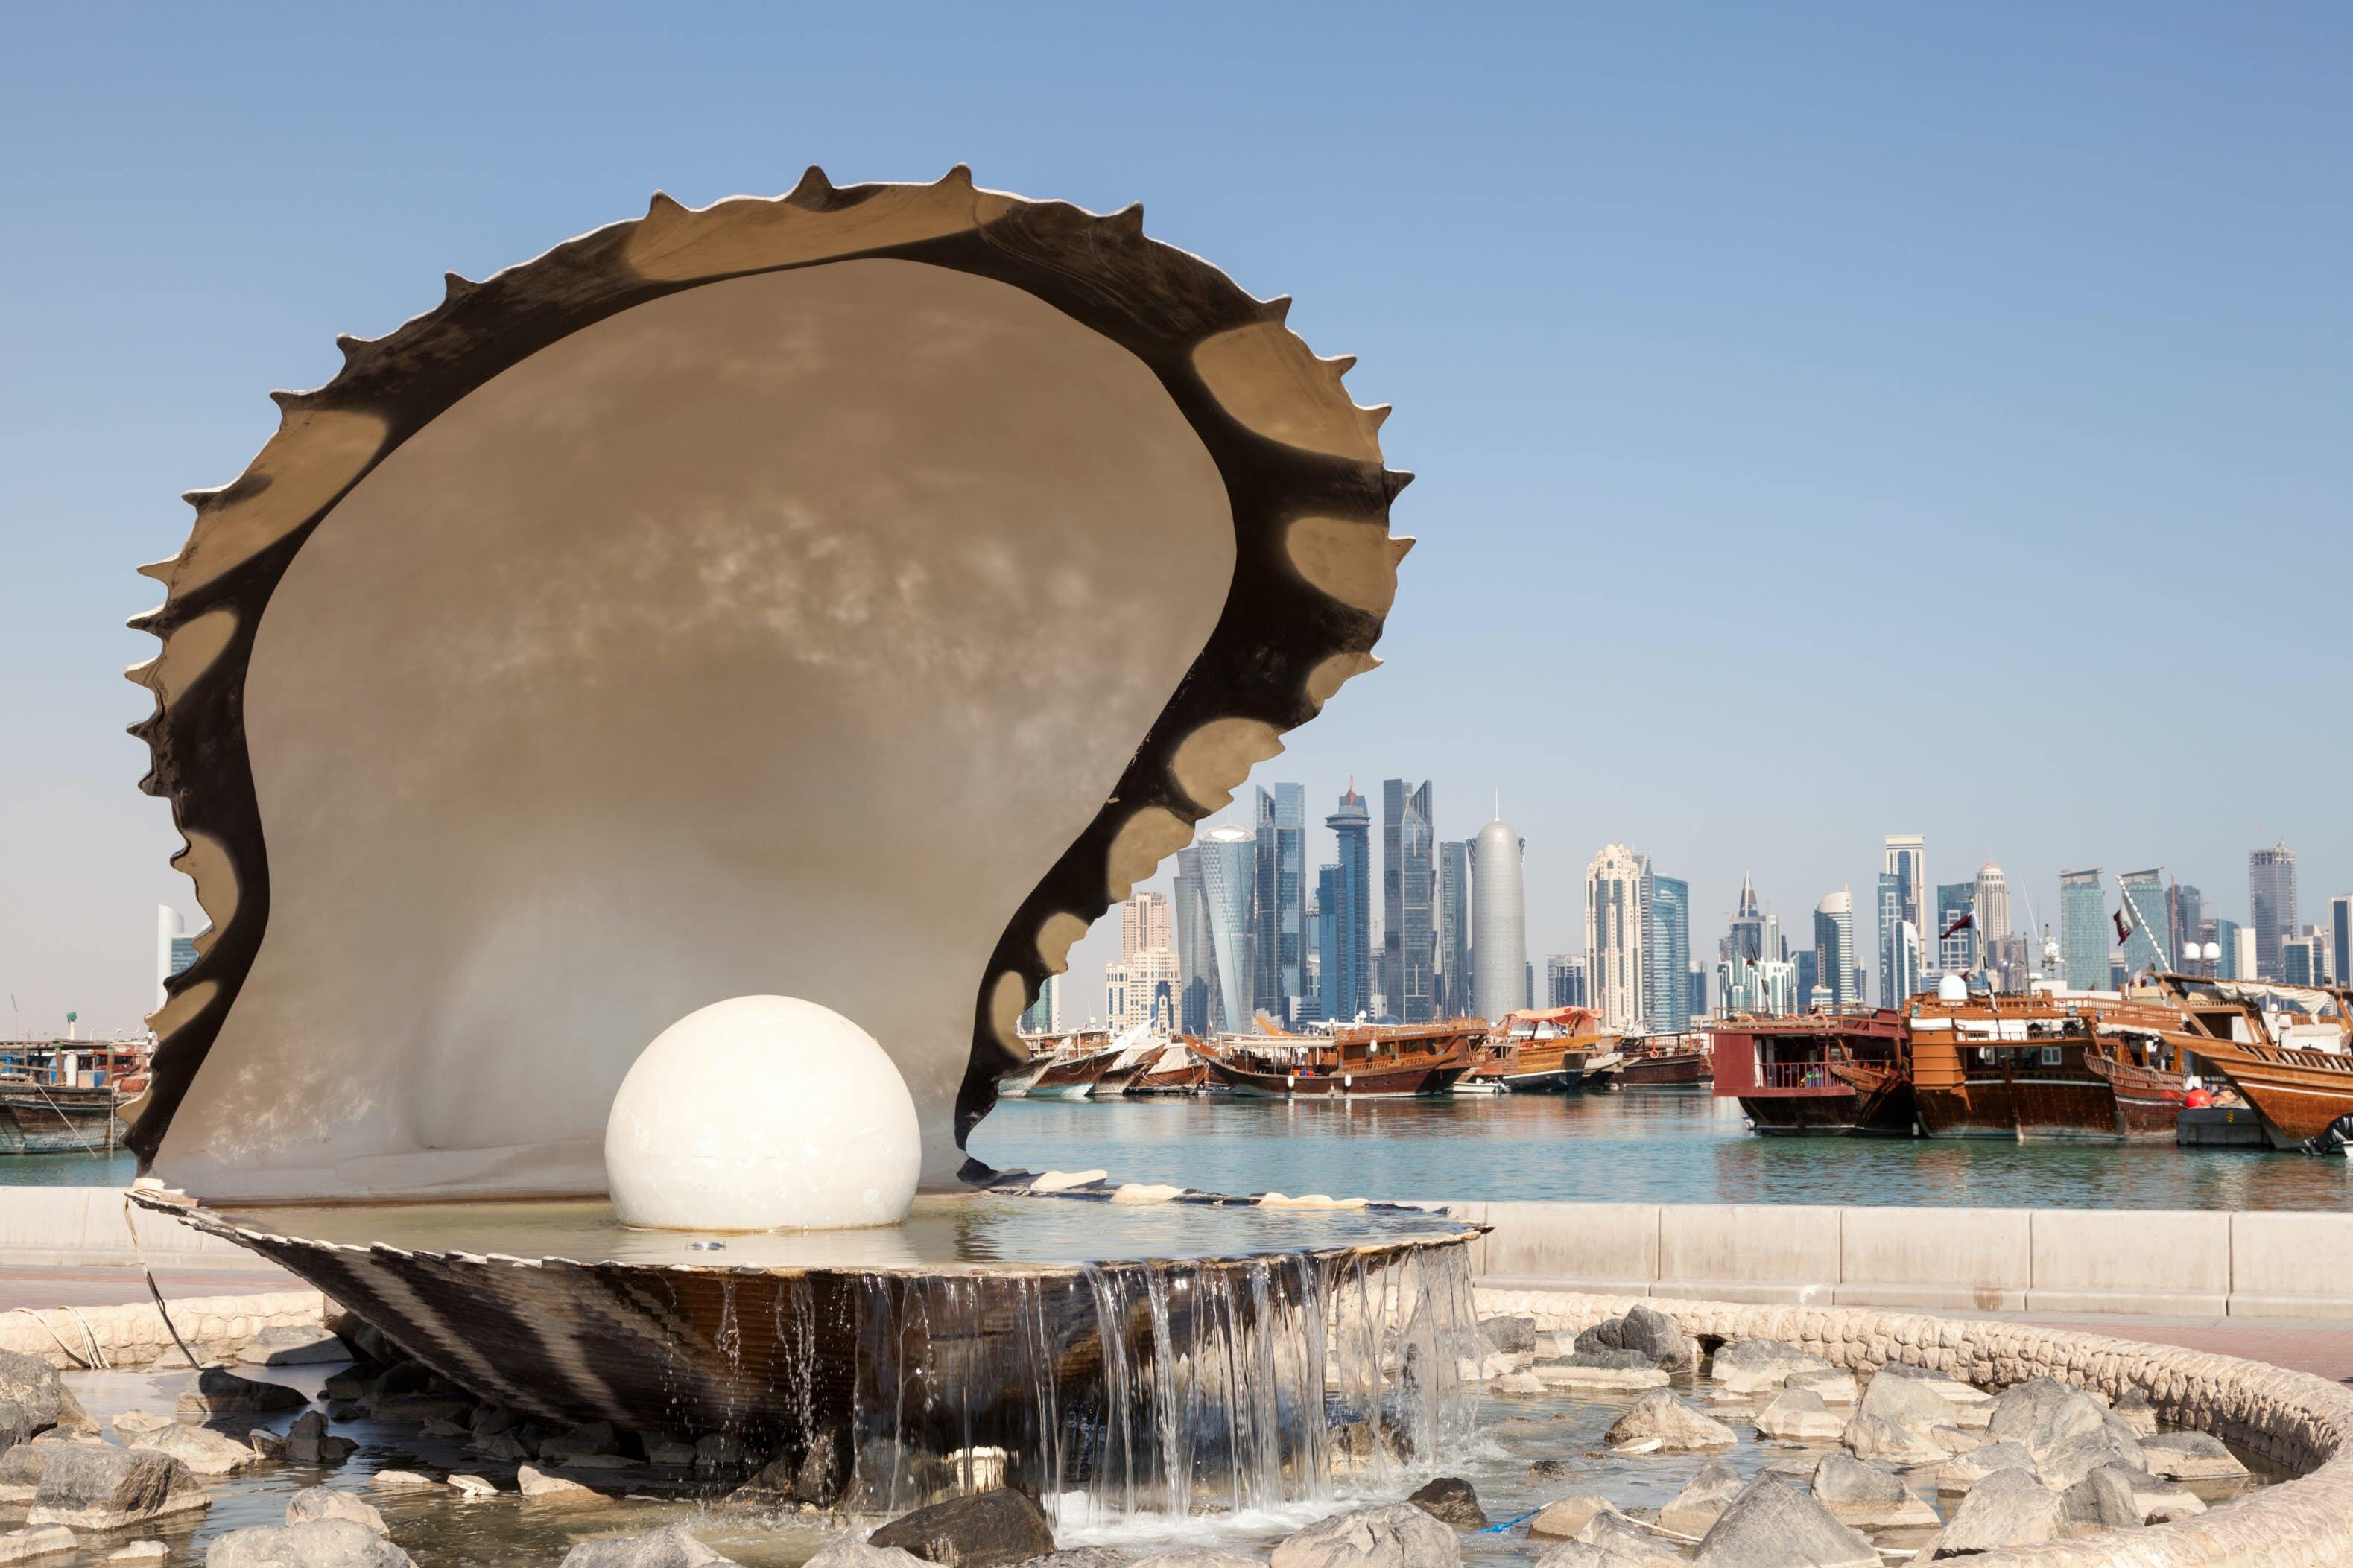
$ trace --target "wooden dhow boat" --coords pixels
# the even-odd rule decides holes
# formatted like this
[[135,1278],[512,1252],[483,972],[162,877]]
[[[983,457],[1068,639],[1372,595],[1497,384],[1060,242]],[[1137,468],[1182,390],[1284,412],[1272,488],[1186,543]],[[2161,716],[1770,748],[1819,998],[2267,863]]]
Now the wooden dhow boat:
[[2258,1113],[2273,1148],[2300,1149],[2314,1142],[2338,1119],[2353,1112],[2353,989],[2313,987],[2168,973],[2154,976],[2154,987],[2179,1009],[2178,1027],[2155,1031],[2155,1039],[2184,1058],[2188,1071],[2227,1079]]
[[1630,1040],[1622,1047],[1623,1061],[1618,1075],[1620,1085],[1629,1088],[1693,1087],[1708,1081],[1714,1077],[1707,1035],[1651,1036],[1641,1040]]
[[1283,1099],[1307,1098],[1399,1099],[1444,1094],[1472,1067],[1474,1047],[1484,1040],[1489,1026],[1484,1019],[1461,1018],[1426,1024],[1398,1026],[1345,1026],[1326,1035],[1229,1036],[1202,1052],[1216,1085],[1244,1098]]
[[1599,1015],[1587,1007],[1561,1006],[1515,1011],[1498,1022],[1489,1038],[1486,1058],[1474,1063],[1464,1082],[1495,1082],[1514,1093],[1567,1092],[1583,1087],[1589,1077],[1602,1079],[1620,1062],[1617,1037],[1602,1028]]
[[1868,1012],[1817,1013],[1786,1016],[1736,1016],[1713,1024],[1714,1094],[1737,1100],[1756,1131],[1767,1134],[1910,1136],[1915,1130],[1908,1037],[1901,1013],[1883,1007]]
[[1185,1096],[1205,1092],[1209,1083],[1208,1068],[1189,1040],[1181,1039],[1162,1046],[1126,1086],[1125,1093],[1129,1098]]
[[[2039,984],[2027,994],[1971,993],[1959,986],[1914,997],[1905,1006],[1916,1116],[1922,1133],[1932,1138],[2083,1142],[2171,1141],[2186,1087],[2179,1053],[2160,1044],[2164,1031],[2181,1028],[2183,1014],[2157,998],[2110,992],[2069,991]],[[2128,1081],[2129,1093],[2117,1093],[2118,1076]]]

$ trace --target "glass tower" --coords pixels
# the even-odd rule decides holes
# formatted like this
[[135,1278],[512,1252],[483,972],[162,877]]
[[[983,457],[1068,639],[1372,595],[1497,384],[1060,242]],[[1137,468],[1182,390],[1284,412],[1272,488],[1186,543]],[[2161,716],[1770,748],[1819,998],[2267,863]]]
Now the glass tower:
[[1651,873],[1647,878],[1648,921],[1643,971],[1648,983],[1647,1015],[1649,1030],[1653,1033],[1681,1033],[1688,1028],[1691,1016],[1689,892],[1687,881]]
[[[1977,968],[1978,933],[1974,929],[1977,885],[1974,881],[1937,886],[1935,935],[1936,966],[1941,973],[1964,973]],[[1947,936],[1943,934],[1963,915],[1971,916],[1972,925]]]
[[2112,931],[2107,920],[2099,868],[2064,870],[2060,875],[2062,961],[2066,988],[2079,990],[2104,989],[2107,980]]
[[1301,785],[1278,783],[1271,793],[1261,786],[1256,795],[1257,853],[1253,910],[1254,989],[1256,1008],[1281,1022],[1294,1021],[1296,1002],[1303,994],[1304,953],[1304,795]]
[[2126,901],[2124,905],[2131,931],[2122,946],[2129,976],[2168,964],[2175,955],[2169,952],[2160,952],[2159,941],[2168,935],[2165,882],[2161,867],[2121,873],[2120,879]]
[[1471,847],[1467,841],[1447,841],[1439,845],[1436,861],[1438,885],[1435,963],[1438,971],[1439,1010],[1443,1016],[1459,1016],[1472,1014],[1471,927]]
[[1319,880],[1319,896],[1327,941],[1324,952],[1322,980],[1326,1018],[1347,1023],[1370,1007],[1373,977],[1369,935],[1371,894],[1370,816],[1364,798],[1351,787],[1339,800],[1336,810],[1325,819],[1337,842],[1337,864],[1325,868],[1333,879],[1327,886]]
[[2253,850],[2250,856],[2250,922],[2255,936],[2258,979],[2278,981],[2283,978],[2282,940],[2295,931],[2298,917],[2295,855],[2282,843],[2275,842],[2272,848]]

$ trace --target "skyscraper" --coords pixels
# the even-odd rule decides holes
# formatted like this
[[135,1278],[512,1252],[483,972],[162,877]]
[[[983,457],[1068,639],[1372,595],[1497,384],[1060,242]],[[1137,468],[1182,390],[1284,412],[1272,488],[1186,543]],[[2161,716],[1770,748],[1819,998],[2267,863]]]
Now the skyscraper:
[[[1120,906],[1121,957],[1105,966],[1105,1021],[1115,1029],[1151,1024],[1175,1029],[1185,1022],[1186,973],[1176,950],[1176,925],[1169,900],[1155,891],[1136,892]],[[1194,855],[1189,862],[1180,851],[1179,901],[1192,896],[1183,873],[1189,864],[1199,876],[1199,856]],[[1203,1028],[1208,1027],[1210,986],[1205,970],[1198,996]],[[1213,955],[1214,946],[1204,927],[1195,946],[1203,955]]]
[[1474,841],[1472,957],[1475,1014],[1495,1021],[1523,1005],[1530,984],[1526,944],[1521,842],[1515,832],[1498,819],[1482,827]]
[[2353,986],[2353,893],[2332,899],[2328,906],[2330,932],[2333,951],[2335,984],[2340,986]]
[[2260,980],[2277,981],[2283,979],[2281,940],[2295,931],[2299,919],[2295,855],[2277,840],[2272,847],[2250,852],[2250,927],[2253,930]]
[[1815,948],[1799,949],[1794,955],[1794,1005],[1797,1011],[1802,1013],[1814,1011],[1819,1003],[1827,1005],[1831,989],[1820,984],[1820,955]]
[[1370,942],[1371,901],[1370,818],[1364,798],[1350,786],[1325,822],[1337,842],[1337,863],[1325,869],[1332,875],[1328,884],[1319,880],[1319,896],[1327,941],[1323,958],[1322,987],[1326,1018],[1340,1022],[1351,1021],[1370,1006],[1373,985]]
[[1641,1027],[1646,1000],[1644,967],[1648,911],[1643,904],[1649,879],[1648,860],[1621,843],[1607,844],[1588,866],[1586,879],[1586,974],[1590,1005],[1599,1014],[1605,1027],[1629,1033]]
[[[1909,994],[1905,988],[1917,976],[1919,935],[1927,926],[1925,840],[1920,835],[1889,835],[1884,839],[1880,902],[1879,936],[1882,1005],[1893,1005]],[[1901,968],[1901,927],[1907,922],[1913,930],[1914,951],[1909,980]]]
[[1404,1022],[1423,1022],[1436,1016],[1437,1001],[1433,987],[1435,937],[1432,905],[1434,880],[1430,782],[1409,789],[1404,780],[1391,779],[1384,782],[1384,869],[1383,988],[1390,1011]]
[[161,1011],[167,999],[165,982],[195,963],[197,954],[194,938],[186,934],[184,918],[170,906],[159,904],[157,910],[156,977],[153,1011]]
[[2167,896],[2168,957],[2178,970],[2189,971],[2196,955],[2188,952],[2192,943],[2202,943],[2203,905],[2201,891],[2194,886],[2176,883],[2168,888]]
[[1215,1032],[1244,1032],[1252,1028],[1254,970],[1250,916],[1255,879],[1257,844],[1248,829],[1229,826],[1212,828],[1200,835],[1197,849],[1207,931],[1212,949],[1209,1028]]
[[1135,893],[1120,905],[1121,934],[1121,956],[1125,959],[1142,952],[1172,948],[1176,946],[1168,898],[1156,892],[1145,891]]
[[2010,937],[2013,931],[2005,874],[1996,863],[1989,861],[1979,868],[1975,883],[1974,912],[1981,943],[1989,949]]
[[2201,939],[2215,944],[2220,952],[2213,973],[2219,978],[2252,978],[2251,974],[2242,973],[2239,962],[2242,935],[2251,935],[2237,922],[2221,917],[2210,917],[2202,923]]
[[1905,896],[1901,879],[1892,871],[1883,871],[1877,879],[1876,925],[1878,939],[1878,1003],[1883,1007],[1897,1006],[1908,994],[1906,973],[1903,961],[1901,933],[1905,928],[1917,929],[1904,916]]
[[2060,874],[2061,947],[2065,988],[2079,990],[2104,989],[2108,976],[2107,960],[2113,934],[2107,918],[2099,868],[2065,870]]
[[[1926,934],[1933,945],[1936,965],[1940,973],[1964,973],[1977,968],[1978,948],[1975,928],[1976,882],[1938,885],[1934,931]],[[1965,915],[1970,918],[1970,925],[1947,935],[1944,933]]]
[[1817,905],[1814,921],[1816,965],[1815,989],[1811,999],[1813,1007],[1844,1008],[1858,1003],[1861,996],[1852,931],[1852,899],[1851,891],[1843,890],[1825,896]]
[[1689,884],[1681,879],[1660,876],[1651,873],[1644,900],[1648,916],[1643,971],[1648,983],[1645,1015],[1649,1029],[1654,1033],[1682,1033],[1690,1026]]
[[2163,870],[2160,867],[2120,873],[2121,904],[2131,930],[2122,945],[2128,976],[2171,965],[2171,952],[2160,952],[2159,942],[2166,935],[2167,902]]
[[2282,941],[2283,982],[2287,984],[2311,986],[2327,984],[2330,980],[2330,944],[2327,937],[2316,930],[2284,936]]
[[1764,920],[1751,879],[1746,873],[1727,933],[1720,951],[1722,961],[1738,965],[1763,961],[1767,955],[1764,943]]
[[1279,1021],[1291,1022],[1303,990],[1304,941],[1304,795],[1301,785],[1277,783],[1271,793],[1261,786],[1256,795],[1256,835],[1258,846],[1253,908],[1254,989],[1256,1008]]
[[1547,957],[1545,1006],[1588,1006],[1584,961],[1580,957],[1571,954],[1552,954]]
[[1063,976],[1050,974],[1043,979],[1038,997],[1020,1016],[1017,1026],[1019,1033],[1026,1035],[1041,1035],[1052,1032],[1057,1027],[1058,1018],[1057,1000]]
[[1200,1036],[1212,1033],[1214,975],[1214,943],[1209,932],[1198,843],[1178,850],[1173,889],[1173,925],[1179,975],[1178,1002],[1179,1028],[1187,1034]]
[[1473,1011],[1470,947],[1472,924],[1470,844],[1466,841],[1445,841],[1439,846],[1436,864],[1438,878],[1436,954],[1440,1014],[1450,1016],[1469,1016]]

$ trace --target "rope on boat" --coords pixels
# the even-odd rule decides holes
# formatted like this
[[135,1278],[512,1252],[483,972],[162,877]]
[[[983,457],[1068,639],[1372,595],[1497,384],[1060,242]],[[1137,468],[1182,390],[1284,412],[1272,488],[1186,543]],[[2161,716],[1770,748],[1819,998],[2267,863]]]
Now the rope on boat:
[[33,1309],[19,1307],[8,1309],[9,1312],[19,1312],[30,1316],[44,1328],[67,1357],[86,1370],[111,1370],[97,1342],[93,1330],[78,1308],[67,1306],[45,1310],[64,1310],[71,1313],[83,1330],[90,1352],[90,1359],[86,1360],[67,1344],[49,1320]]
[[132,1199],[126,1191],[123,1201],[123,1214],[144,1279],[166,1330],[190,1366],[200,1370],[204,1367],[180,1335],[168,1312],[168,1309],[144,1257],[143,1247],[135,1226]]

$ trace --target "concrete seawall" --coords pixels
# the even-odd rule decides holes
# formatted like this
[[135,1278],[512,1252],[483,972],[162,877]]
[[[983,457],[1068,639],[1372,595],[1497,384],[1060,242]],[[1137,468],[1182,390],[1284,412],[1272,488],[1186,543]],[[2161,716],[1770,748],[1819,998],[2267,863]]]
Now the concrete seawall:
[[156,1214],[134,1210],[127,1225],[124,1189],[107,1187],[0,1187],[0,1268],[136,1266],[142,1254],[153,1267],[264,1266],[256,1255]]
[[2353,1319],[2353,1214],[1495,1202],[1447,1204],[1450,1213],[1495,1227],[1474,1247],[1473,1268],[1483,1283],[1638,1296],[1749,1302],[2028,1312]]

